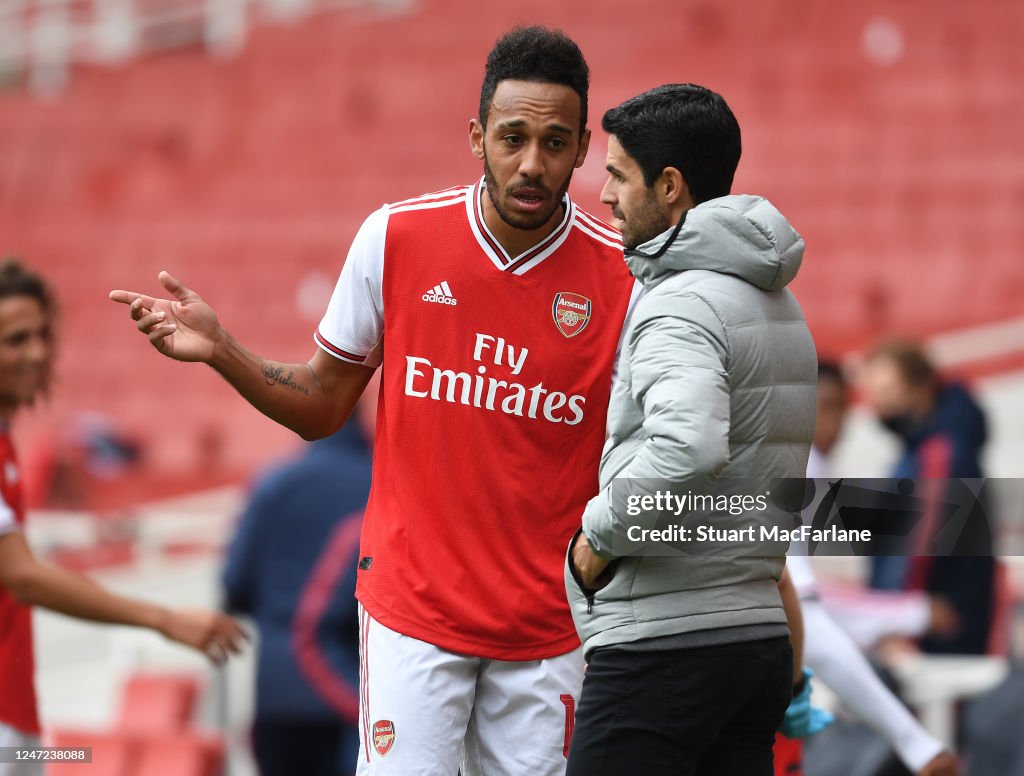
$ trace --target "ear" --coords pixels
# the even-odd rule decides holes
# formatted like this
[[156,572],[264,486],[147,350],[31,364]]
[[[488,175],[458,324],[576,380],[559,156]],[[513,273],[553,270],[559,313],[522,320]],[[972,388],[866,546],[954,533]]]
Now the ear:
[[477,159],[482,160],[485,158],[484,145],[484,139],[485,129],[478,119],[474,118],[470,120],[469,130],[469,136],[472,153]]
[[687,210],[695,206],[685,179],[680,171],[673,167],[665,167],[655,185],[667,204],[673,207],[681,206]]
[[590,142],[592,134],[590,129],[586,129],[582,134],[580,140],[579,147],[574,167],[579,168],[583,165],[586,159],[589,149]]

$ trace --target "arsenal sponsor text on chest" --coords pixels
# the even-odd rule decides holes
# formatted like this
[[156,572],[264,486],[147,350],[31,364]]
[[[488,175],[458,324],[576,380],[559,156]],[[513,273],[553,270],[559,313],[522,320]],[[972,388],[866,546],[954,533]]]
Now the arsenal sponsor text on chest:
[[[585,396],[577,394],[570,395],[545,386],[542,381],[528,387],[520,382],[498,379],[488,373],[487,366],[483,363],[476,367],[475,373],[444,368],[434,365],[429,359],[406,355],[405,396],[466,405],[481,409],[572,426],[580,423],[584,417]],[[529,350],[525,347],[516,347],[502,338],[476,332],[472,355],[474,361],[483,362],[486,357],[497,367],[505,367],[510,376],[518,376],[525,365]]]

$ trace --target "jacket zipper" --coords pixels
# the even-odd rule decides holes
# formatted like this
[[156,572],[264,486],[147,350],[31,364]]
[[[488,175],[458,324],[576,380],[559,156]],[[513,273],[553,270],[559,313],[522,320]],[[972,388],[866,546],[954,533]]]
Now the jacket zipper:
[[573,562],[572,555],[572,550],[578,537],[583,532],[581,527],[574,536],[571,542],[567,558],[571,576],[579,589],[584,595],[587,602],[587,615],[592,614],[596,593],[592,592],[588,593],[584,587]]

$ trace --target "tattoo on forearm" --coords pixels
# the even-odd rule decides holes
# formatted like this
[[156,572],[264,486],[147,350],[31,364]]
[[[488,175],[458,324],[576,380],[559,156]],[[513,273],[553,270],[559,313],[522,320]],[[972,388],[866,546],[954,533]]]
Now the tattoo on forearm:
[[275,367],[268,365],[264,365],[263,370],[263,374],[267,384],[270,385],[279,384],[300,392],[307,396],[310,395],[310,389],[293,380],[294,372],[290,370],[286,376],[283,367]]

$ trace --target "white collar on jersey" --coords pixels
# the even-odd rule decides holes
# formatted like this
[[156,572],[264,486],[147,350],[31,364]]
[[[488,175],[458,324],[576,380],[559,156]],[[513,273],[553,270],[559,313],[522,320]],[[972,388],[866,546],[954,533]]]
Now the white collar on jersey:
[[466,200],[467,214],[470,226],[481,248],[499,270],[521,275],[539,264],[555,252],[568,237],[576,211],[576,207],[567,193],[563,198],[564,212],[563,219],[555,229],[536,245],[514,258],[510,257],[488,228],[483,217],[481,197],[485,187],[484,178],[481,178],[473,187],[467,190]]

